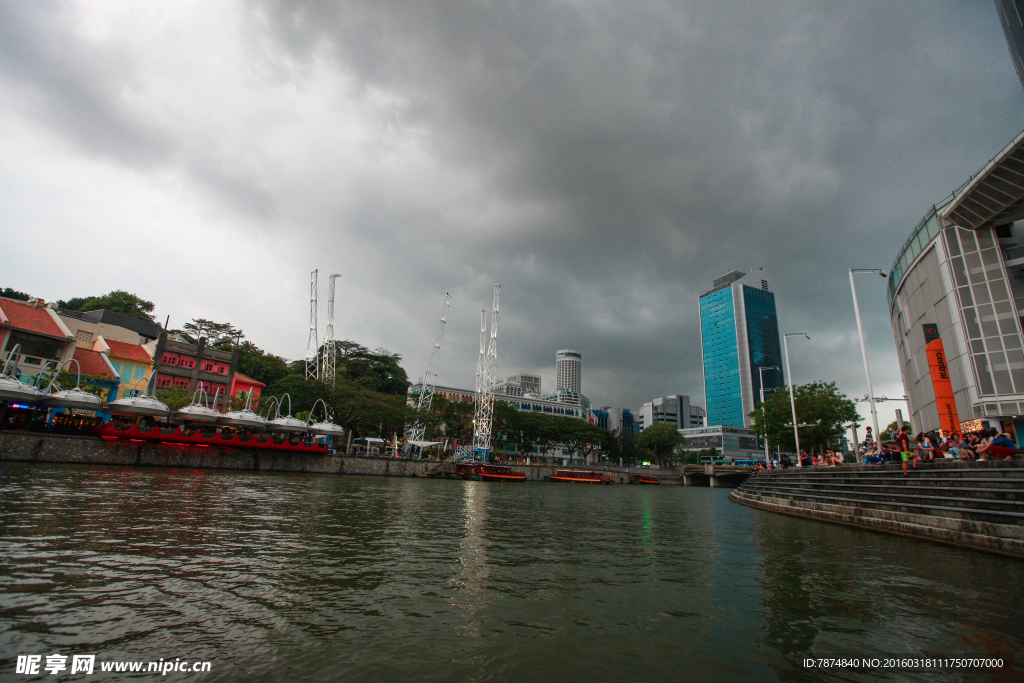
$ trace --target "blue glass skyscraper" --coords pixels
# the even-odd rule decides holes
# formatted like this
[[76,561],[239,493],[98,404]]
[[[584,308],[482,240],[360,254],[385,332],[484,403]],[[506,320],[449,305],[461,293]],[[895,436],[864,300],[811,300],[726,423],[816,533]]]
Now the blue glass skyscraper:
[[759,368],[782,367],[781,351],[774,294],[769,289],[768,276],[761,270],[750,273],[733,271],[715,279],[713,288],[699,297],[705,387],[708,425],[750,426],[751,421],[748,416],[760,403],[760,378],[763,373],[766,396],[771,390],[784,384],[782,370],[765,370],[760,374]]

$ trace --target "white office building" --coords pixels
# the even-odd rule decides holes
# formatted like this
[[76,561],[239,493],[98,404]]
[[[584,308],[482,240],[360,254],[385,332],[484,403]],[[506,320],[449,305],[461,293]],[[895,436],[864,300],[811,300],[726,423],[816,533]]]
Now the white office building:
[[556,358],[556,390],[564,390],[578,394],[582,393],[581,371],[582,359],[579,351],[567,349],[557,351]]
[[657,398],[644,404],[637,412],[636,418],[638,429],[642,430],[657,422],[672,424],[678,429],[701,427],[705,425],[706,411],[703,407],[691,403],[688,395],[672,395],[665,397]]

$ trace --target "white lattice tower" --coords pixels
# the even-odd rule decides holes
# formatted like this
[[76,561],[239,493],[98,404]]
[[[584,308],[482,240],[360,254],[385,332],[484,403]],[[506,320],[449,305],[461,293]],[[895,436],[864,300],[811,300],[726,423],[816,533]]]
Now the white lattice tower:
[[[423,377],[416,407],[418,412],[425,412],[430,410],[438,376],[439,354],[451,300],[450,294],[446,293],[443,307],[426,371]],[[422,440],[425,434],[425,425],[418,420],[409,430],[407,434],[409,440]]]
[[326,384],[333,388],[336,382],[336,349],[333,322],[334,318],[335,286],[335,280],[342,275],[333,273],[329,278],[329,293],[327,327],[325,333],[324,350],[321,377]]
[[317,313],[318,303],[317,299],[318,289],[318,269],[311,272],[311,287],[310,324],[309,339],[307,347],[305,373],[306,379],[317,379],[319,375],[317,328]]
[[491,318],[489,342],[486,333],[486,313],[482,311],[481,338],[481,354],[478,362],[477,397],[474,425],[474,450],[481,460],[488,461],[491,447],[491,434],[494,399],[493,389],[497,375],[497,338],[499,303],[500,285],[496,284],[494,290],[493,308]]

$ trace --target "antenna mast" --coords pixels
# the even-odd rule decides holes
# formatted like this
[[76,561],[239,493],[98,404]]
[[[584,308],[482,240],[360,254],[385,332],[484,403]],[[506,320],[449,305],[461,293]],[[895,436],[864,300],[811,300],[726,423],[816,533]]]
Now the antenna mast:
[[329,278],[329,293],[327,326],[325,334],[323,363],[321,377],[325,383],[332,388],[336,385],[336,349],[333,326],[336,278],[342,277],[340,274],[332,274]]
[[[428,365],[421,384],[417,405],[417,411],[428,411],[431,406],[438,374],[439,353],[451,300],[450,294],[446,293],[443,307]],[[417,422],[409,429],[408,440],[422,440],[425,434],[425,427],[422,422]]]
[[318,303],[317,299],[318,289],[318,269],[311,272],[311,290],[310,325],[309,340],[307,345],[305,375],[306,379],[319,379],[319,365],[317,361],[319,351],[317,337],[317,313]]
[[478,458],[484,462],[488,462],[491,448],[491,434],[494,398],[493,388],[496,381],[497,371],[497,338],[500,284],[495,284],[489,340],[485,351],[486,331],[486,311],[482,311],[481,320],[481,338],[477,377],[477,400],[474,423],[474,449]]

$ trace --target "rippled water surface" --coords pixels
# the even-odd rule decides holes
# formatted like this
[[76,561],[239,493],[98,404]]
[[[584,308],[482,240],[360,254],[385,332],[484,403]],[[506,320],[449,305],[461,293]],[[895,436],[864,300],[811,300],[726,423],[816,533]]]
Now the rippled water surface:
[[[469,681],[855,680],[1007,680],[1024,669],[1018,653],[1024,650],[1024,563],[1011,559],[761,512],[729,502],[725,489],[460,482],[438,480],[17,464],[4,464],[0,492],[0,679],[31,680],[14,674],[16,654],[96,654],[98,660],[208,659],[211,673],[171,674],[166,679],[224,680]],[[1001,656],[1008,666],[1002,672],[806,671],[801,662],[806,657],[897,654]],[[92,675],[39,676],[47,680],[110,680],[116,674]]]

